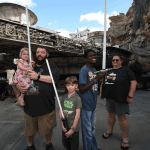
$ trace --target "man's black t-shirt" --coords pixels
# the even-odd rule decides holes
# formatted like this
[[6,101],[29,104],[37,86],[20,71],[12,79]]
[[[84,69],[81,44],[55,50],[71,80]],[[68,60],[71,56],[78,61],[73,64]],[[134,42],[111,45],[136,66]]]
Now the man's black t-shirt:
[[110,70],[107,72],[107,76],[111,76],[109,75],[113,74],[117,75],[111,79],[107,79],[108,85],[107,83],[103,86],[102,90],[103,89],[102,95],[103,99],[104,97],[108,99],[113,99],[118,102],[123,103],[127,103],[126,101],[128,94],[130,86],[130,81],[135,80],[136,80],[134,73],[127,67],[121,67],[117,69]]
[[[40,81],[34,80],[35,83],[38,84],[39,88],[39,95],[25,95],[25,101],[24,112],[33,117],[43,115],[47,113],[49,113],[55,110],[55,94],[54,89],[52,83],[48,83]],[[51,63],[50,61],[50,66],[54,81],[56,82],[54,83],[58,83],[59,79],[59,72],[58,68],[55,63]],[[36,66],[34,69],[34,70],[36,73],[41,72],[41,75],[45,75],[50,76],[49,73],[48,69],[47,64],[45,64],[40,67]]]

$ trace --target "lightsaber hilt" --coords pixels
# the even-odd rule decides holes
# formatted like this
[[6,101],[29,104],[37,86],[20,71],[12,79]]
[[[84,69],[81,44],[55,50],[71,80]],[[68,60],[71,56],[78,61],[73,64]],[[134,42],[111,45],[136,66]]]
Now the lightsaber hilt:
[[106,72],[110,70],[113,70],[113,68],[108,68],[110,69],[103,69],[99,71],[93,72],[96,73],[101,73]]
[[61,118],[62,123],[63,121],[64,129],[65,127],[68,132],[70,129],[67,122],[66,118]]
[[46,57],[46,62],[49,72],[50,76],[52,80],[52,82],[54,89],[55,93],[58,103],[60,109],[63,119],[65,119],[62,109],[58,95],[54,81],[50,67],[49,63],[47,58]]
[[26,17],[27,25],[27,29],[28,41],[29,55],[29,66],[32,67],[31,58],[31,50],[30,41],[30,37],[29,26],[28,13],[28,6],[26,4]]

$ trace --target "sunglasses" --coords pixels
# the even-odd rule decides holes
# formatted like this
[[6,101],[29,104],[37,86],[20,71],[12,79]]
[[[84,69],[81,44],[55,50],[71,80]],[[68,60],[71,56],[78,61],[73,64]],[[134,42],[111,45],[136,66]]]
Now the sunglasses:
[[112,59],[112,62],[116,62],[114,61],[118,62],[120,60],[118,59]]

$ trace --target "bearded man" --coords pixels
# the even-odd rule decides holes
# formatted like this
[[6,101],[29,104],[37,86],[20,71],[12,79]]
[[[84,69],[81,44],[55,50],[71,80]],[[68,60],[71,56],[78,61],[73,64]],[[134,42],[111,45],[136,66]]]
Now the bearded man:
[[[35,150],[34,141],[34,136],[38,131],[40,136],[45,136],[47,144],[46,145],[46,150],[54,150],[53,146],[51,142],[52,132],[53,128],[56,127],[56,122],[55,101],[55,94],[52,83],[52,80],[49,74],[49,73],[45,58],[47,58],[49,55],[45,47],[38,47],[36,53],[36,60],[35,58],[36,65],[34,69],[34,71],[28,70],[28,74],[30,79],[34,80],[34,81],[39,87],[39,92],[36,93],[38,94],[31,95],[29,94],[25,95],[24,101],[25,101],[24,111],[25,119],[25,135],[27,136],[28,144],[26,150]],[[59,82],[59,72],[58,68],[55,63],[49,63],[55,83]],[[20,91],[24,93],[27,89],[23,87],[22,83],[17,83],[17,87]]]

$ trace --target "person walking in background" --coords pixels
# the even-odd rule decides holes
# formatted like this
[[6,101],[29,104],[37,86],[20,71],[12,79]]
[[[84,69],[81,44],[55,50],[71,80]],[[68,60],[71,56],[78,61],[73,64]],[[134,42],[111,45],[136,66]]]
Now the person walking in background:
[[[130,105],[133,101],[133,96],[136,89],[136,83],[137,85],[136,79],[133,72],[127,67],[122,67],[123,57],[121,56],[122,55],[118,53],[114,55],[112,59],[113,70],[109,70],[107,73],[107,80],[108,84],[105,84],[105,90],[106,104],[106,108],[108,112],[108,130],[101,136],[105,139],[107,139],[112,135],[114,126],[116,121],[115,117],[117,114],[120,126],[120,127],[122,131],[123,140],[121,145],[121,149],[126,150],[129,148],[129,141],[128,136],[129,126],[128,122],[126,118],[126,114],[130,114],[129,109],[129,103]],[[102,97],[102,85],[100,88],[100,99],[104,99]],[[114,78],[113,76],[112,78],[111,74],[115,74]]]
[[[52,80],[49,74],[48,68],[45,60],[49,55],[45,47],[38,47],[37,51],[36,52],[36,56],[35,60],[36,64],[34,71],[30,70],[26,70],[28,71],[29,78],[33,80],[37,83],[39,87],[39,91],[35,93],[32,94],[34,95],[25,95],[24,99],[25,101],[24,111],[25,119],[25,134],[27,137],[28,141],[28,145],[26,149],[27,150],[35,150],[34,141],[34,136],[38,131],[40,136],[45,136],[46,138],[46,150],[54,150],[51,140],[53,128],[57,125],[56,121],[55,100],[55,94],[54,89],[52,84]],[[59,70],[56,64],[49,62],[55,83],[58,83],[59,79]],[[22,92],[24,92],[27,90],[22,83],[18,83],[16,87]]]
[[105,73],[100,73],[96,75],[95,72],[98,71],[94,68],[94,64],[95,64],[97,60],[97,56],[95,52],[92,50],[87,50],[86,52],[85,50],[84,56],[86,63],[81,69],[79,75],[79,94],[81,98],[82,102],[81,119],[82,134],[82,138],[83,142],[84,150],[101,150],[97,148],[97,144],[95,134],[96,112],[95,114],[95,112],[97,100],[97,96],[98,82],[107,74]]
[[[79,146],[79,138],[80,120],[80,114],[82,106],[81,99],[77,93],[76,93],[78,88],[77,79],[76,77],[72,76],[66,78],[65,83],[66,89],[67,87],[68,94],[64,95],[62,98],[61,104],[64,114],[65,117],[67,121],[68,125],[70,129],[68,132],[66,129],[66,127],[65,129],[62,121],[61,121],[62,127],[62,140],[64,147],[68,150],[70,150],[69,147],[73,150],[78,150]],[[59,109],[59,112],[60,120],[62,117],[61,111]],[[68,143],[68,138],[71,138],[71,141],[69,142]]]

